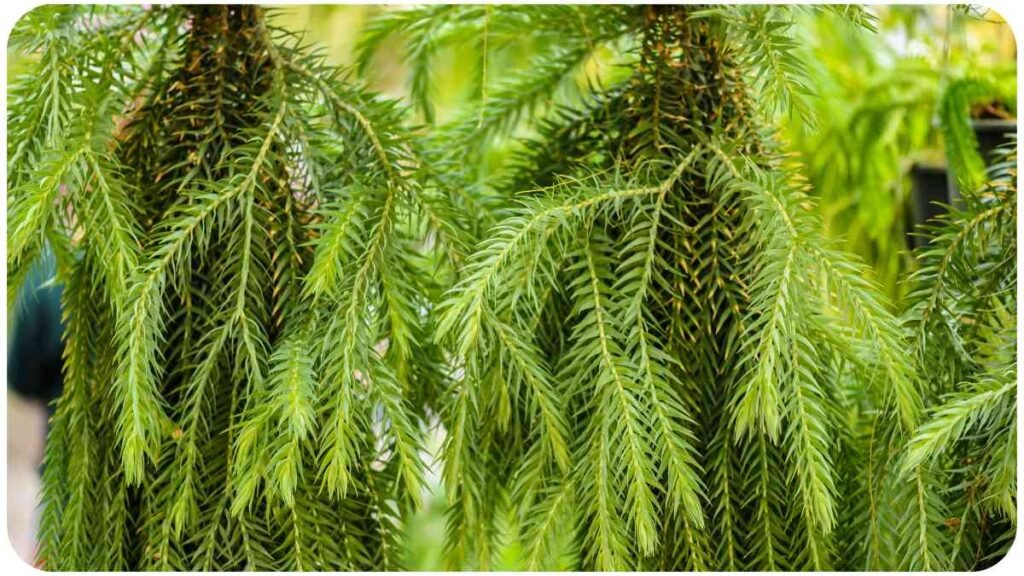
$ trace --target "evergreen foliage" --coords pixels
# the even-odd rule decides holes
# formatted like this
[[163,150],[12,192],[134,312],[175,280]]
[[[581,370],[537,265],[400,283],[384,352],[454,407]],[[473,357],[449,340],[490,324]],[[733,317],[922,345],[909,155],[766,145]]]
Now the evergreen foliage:
[[[925,355],[947,355],[943,347],[919,341],[919,355],[905,353],[917,339],[874,287],[867,269],[823,234],[796,162],[785,155],[770,126],[779,114],[796,114],[813,126],[805,69],[791,37],[797,7],[616,7],[596,33],[575,10],[551,9],[530,20],[517,8],[494,7],[489,20],[459,20],[459,35],[433,35],[432,51],[489,36],[488,23],[522,18],[519,36],[545,40],[530,63],[480,91],[472,111],[434,129],[441,149],[512,148],[512,155],[488,180],[499,198],[511,199],[477,246],[442,305],[439,334],[464,369],[447,416],[446,481],[450,494],[449,545],[453,566],[491,566],[500,516],[513,512],[530,568],[555,567],[554,549],[572,549],[582,569],[940,569],[981,565],[958,552],[968,541],[950,534],[950,499],[941,477],[924,466],[922,451],[947,448],[942,439],[922,440],[915,435],[954,425],[948,410],[935,408],[936,425],[924,408],[937,404]],[[580,38],[612,38],[627,72],[602,78],[572,73],[581,60]],[[449,30],[447,21],[413,9],[385,19],[379,31],[400,21],[423,23],[405,28],[414,69],[420,69],[425,31]],[[1008,372],[977,385],[988,405],[1010,406]],[[871,17],[853,6],[833,11],[850,26],[871,30]],[[974,142],[959,138],[949,154],[969,157]],[[471,156],[463,170],[468,185],[482,177]],[[983,414],[968,418],[963,427],[996,422]],[[577,31],[547,39],[548,27]],[[992,278],[1015,278],[1015,270],[1001,269]],[[576,97],[565,97],[566,79],[577,87]],[[1012,238],[1000,235],[991,246],[1012,245]]]
[[402,107],[368,92],[341,71],[328,67],[295,38],[271,27],[260,7],[51,7],[35,10],[18,26],[17,45],[42,52],[38,71],[21,80],[11,104],[9,284],[13,289],[45,242],[53,245],[65,290],[67,389],[57,407],[46,455],[42,560],[48,569],[362,569],[394,567],[400,515],[419,501],[424,473],[419,454],[426,418],[423,408],[446,374],[428,335],[430,304],[457,251],[459,229],[449,217],[447,193],[422,176],[416,138],[402,127]]
[[[402,37],[411,71],[410,100],[426,126],[412,128],[402,105],[376,96],[269,21],[262,7],[45,7],[20,22],[13,41],[41,58],[11,93],[8,284],[11,293],[46,244],[53,246],[65,292],[65,392],[57,404],[45,456],[41,559],[48,569],[383,570],[398,568],[400,530],[424,491],[423,438],[438,422],[446,437],[440,465],[448,496],[446,553],[452,568],[492,568],[509,525],[530,569],[628,570],[934,570],[982,568],[1006,554],[1016,528],[1016,148],[986,174],[972,159],[973,144],[952,121],[950,156],[972,180],[964,204],[933,225],[903,313],[876,288],[868,268],[825,235],[797,159],[787,153],[773,126],[782,113],[814,123],[806,74],[790,32],[799,8],[754,6],[430,6],[384,13],[361,40],[358,69],[367,72],[375,52],[388,38]],[[442,123],[435,114],[429,63],[439,49],[468,45],[481,51],[480,89],[466,108]],[[489,79],[487,62],[524,37],[536,42],[536,53],[519,70]],[[871,16],[854,6],[831,9],[849,25],[870,29]],[[942,107],[954,116],[972,96],[967,84]]]
[[1017,219],[1017,181],[1016,141],[998,152],[999,160],[989,169],[985,185],[964,195],[964,206],[952,209],[928,230],[933,239],[917,256],[922,267],[915,273],[907,317],[916,339],[915,349],[929,386],[924,390],[934,404],[928,419],[917,428],[903,452],[903,471],[923,470],[945,488],[941,498],[948,510],[949,554],[947,569],[964,570],[989,567],[1007,552],[1016,532],[1016,483],[1017,399],[1016,344],[1017,264],[1016,241]]

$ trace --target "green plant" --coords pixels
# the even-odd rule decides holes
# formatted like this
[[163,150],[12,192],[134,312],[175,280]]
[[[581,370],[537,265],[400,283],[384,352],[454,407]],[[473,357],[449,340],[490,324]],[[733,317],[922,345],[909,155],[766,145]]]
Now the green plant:
[[376,98],[337,70],[325,66],[293,37],[269,27],[262,8],[249,6],[141,8],[80,6],[38,8],[18,23],[13,42],[40,55],[39,64],[15,86],[10,117],[8,278],[11,294],[44,242],[53,246],[65,292],[65,391],[57,406],[45,456],[41,559],[48,569],[365,569],[394,567],[400,515],[421,498],[423,410],[445,373],[441,358],[429,337],[429,302],[458,254],[457,230],[445,211],[448,201],[421,171],[416,139],[403,127],[399,104]]
[[[846,529],[845,524],[863,502],[860,440],[848,430],[878,415],[893,438],[909,433],[918,423],[923,402],[899,322],[864,276],[866,270],[823,236],[795,167],[782,153],[768,128],[777,113],[792,108],[806,85],[790,34],[793,11],[763,7],[700,10],[680,7],[624,7],[606,13],[599,27],[574,10],[544,12],[544,23],[524,17],[520,35],[539,29],[581,30],[580,34],[563,34],[520,75],[512,72],[461,120],[436,128],[438,147],[456,151],[500,141],[525,123],[538,130],[491,183],[511,201],[506,215],[481,241],[445,302],[438,331],[464,365],[464,378],[456,383],[447,418],[446,482],[453,498],[448,542],[457,565],[489,566],[496,517],[509,508],[518,520],[528,567],[544,567],[560,545],[578,550],[579,567],[595,569],[808,569],[897,566],[867,559],[866,533]],[[587,38],[609,38],[624,48],[631,73],[617,83],[589,90],[584,106],[548,107],[547,120],[518,114],[555,94],[590,49]],[[935,530],[912,503],[933,493],[919,483],[894,508],[899,517],[883,527],[894,540]],[[903,550],[914,567],[937,568],[930,547]],[[475,131],[460,128],[481,117]],[[528,100],[492,97],[496,92]]]
[[794,28],[800,59],[806,63],[807,83],[817,97],[805,98],[818,121],[810,125],[798,116],[786,117],[785,133],[790,149],[800,153],[829,236],[840,238],[844,247],[864,257],[891,298],[906,296],[905,277],[915,269],[905,238],[912,230],[910,168],[912,162],[943,163],[944,159],[963,188],[975,188],[984,182],[984,163],[979,154],[969,111],[971,104],[999,101],[1012,108],[1016,92],[1016,64],[990,63],[995,47],[968,48],[964,30],[967,25],[985,26],[983,36],[992,35],[993,23],[984,24],[954,7],[923,6],[915,8],[883,9],[875,31],[852,27],[839,15],[822,11],[800,15]]
[[1007,552],[1016,531],[1016,351],[1017,230],[1016,145],[1001,150],[1000,160],[989,171],[984,186],[966,195],[962,209],[953,209],[928,230],[933,240],[917,254],[922,267],[913,275],[907,318],[916,338],[915,350],[925,371],[926,392],[935,408],[909,441],[902,463],[904,471],[921,465],[947,488],[944,496],[952,542],[949,569],[975,569],[988,566]]
[[[429,6],[382,12],[360,41],[356,68],[367,74],[386,39],[401,38],[410,71],[410,109],[375,96],[346,73],[327,66],[257,7],[45,7],[20,21],[12,39],[39,60],[13,91],[9,149],[8,284],[15,288],[43,246],[52,245],[64,290],[66,390],[55,409],[44,474],[41,560],[50,569],[385,569],[438,559],[422,547],[403,545],[402,532],[432,525],[430,511],[446,508],[445,558],[451,568],[799,570],[974,569],[1001,558],[1015,535],[1016,155],[1011,149],[988,174],[977,175],[961,123],[975,85],[951,83],[943,109],[954,139],[949,155],[967,167],[966,202],[934,225],[904,306],[887,302],[864,264],[833,239],[777,123],[835,130],[850,119],[824,115],[810,93],[822,84],[796,36],[805,17],[860,40],[876,20],[860,7],[532,6]],[[454,51],[480,54],[463,103],[445,111],[438,104],[435,58]],[[426,434],[444,442],[438,463],[447,497],[429,493],[425,473]],[[854,141],[866,140],[898,115],[859,124]],[[892,158],[916,146],[886,133]],[[850,182],[880,181],[851,170]],[[888,175],[884,154],[869,160]]]

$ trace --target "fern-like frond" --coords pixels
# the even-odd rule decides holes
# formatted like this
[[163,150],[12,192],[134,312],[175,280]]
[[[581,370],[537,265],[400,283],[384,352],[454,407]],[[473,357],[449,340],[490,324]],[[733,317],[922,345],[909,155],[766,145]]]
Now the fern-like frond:
[[938,111],[946,148],[946,153],[952,172],[963,190],[968,193],[972,193],[985,182],[985,162],[978,150],[977,138],[971,124],[970,107],[976,101],[990,96],[994,89],[982,80],[967,78],[953,81],[943,92],[939,105]]
[[908,445],[903,467],[904,471],[910,471],[933,461],[971,431],[978,429],[1002,428],[1011,424],[1016,400],[1016,369],[1011,369],[1004,372],[976,382],[951,395],[915,433]]

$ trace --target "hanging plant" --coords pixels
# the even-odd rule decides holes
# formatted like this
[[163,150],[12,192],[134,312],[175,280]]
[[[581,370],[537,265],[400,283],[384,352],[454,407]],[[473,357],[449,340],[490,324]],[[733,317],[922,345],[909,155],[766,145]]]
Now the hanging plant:
[[270,25],[262,8],[254,6],[182,7],[48,7],[33,11],[17,26],[16,45],[41,55],[37,68],[19,82],[11,106],[8,283],[13,292],[32,259],[48,243],[57,255],[65,320],[65,391],[57,406],[45,456],[41,560],[46,568],[63,570],[190,569],[384,569],[395,566],[397,522],[419,500],[424,480],[420,455],[425,405],[445,375],[438,350],[429,342],[429,302],[458,252],[458,231],[446,213],[447,199],[425,177],[399,104],[378,98]]
[[[359,43],[357,69],[366,73],[383,42],[400,37],[411,72],[411,110],[373,94],[347,73],[326,64],[258,6],[109,7],[55,6],[36,9],[18,23],[11,42],[39,59],[12,89],[8,155],[8,288],[13,295],[40,254],[52,249],[63,291],[65,388],[51,422],[43,478],[40,562],[52,570],[385,570],[401,568],[401,532],[427,489],[425,435],[444,437],[438,466],[447,495],[446,553],[452,568],[493,568],[506,544],[518,548],[527,569],[649,570],[936,570],[985,568],[1006,554],[1016,528],[1016,152],[1008,148],[989,171],[972,169],[964,204],[935,222],[902,314],[878,292],[869,269],[824,232],[799,164],[774,128],[785,113],[811,129],[817,124],[806,67],[793,38],[796,13],[823,9],[768,6],[494,6],[427,6],[382,12]],[[482,56],[468,104],[442,115],[434,99],[433,60],[441,51],[472,46]],[[871,28],[872,17],[856,7],[830,7],[837,25]],[[951,118],[975,99],[968,84],[942,108]]]
[[[456,16],[415,9],[383,20],[373,38],[380,39],[388,25],[411,36],[410,47],[432,40],[489,35],[494,28],[538,45],[528,67],[503,73],[463,114],[433,131],[439,150],[502,148],[521,130],[534,129],[490,182],[507,203],[507,215],[484,235],[444,301],[438,331],[465,370],[453,387],[446,420],[445,481],[450,493],[449,550],[454,565],[491,566],[502,517],[514,517],[529,569],[558,566],[557,550],[571,550],[579,568],[602,570],[785,570],[901,567],[939,569],[934,485],[897,480],[894,456],[864,450],[873,434],[896,444],[919,424],[923,405],[917,369],[897,317],[868,279],[866,268],[823,235],[795,161],[783,154],[770,126],[779,113],[800,113],[813,123],[803,68],[790,35],[794,12],[775,7],[627,7],[601,11],[580,7],[495,7],[475,30],[447,35]],[[587,74],[606,51],[619,51],[631,74],[619,78]],[[876,511],[881,481],[896,494],[884,519]],[[892,541],[913,542],[892,555],[873,538],[881,532]],[[862,11],[843,8],[837,11],[855,24],[871,23]],[[463,169],[470,183],[480,175],[472,155]],[[408,56],[417,70],[424,54],[411,49]]]

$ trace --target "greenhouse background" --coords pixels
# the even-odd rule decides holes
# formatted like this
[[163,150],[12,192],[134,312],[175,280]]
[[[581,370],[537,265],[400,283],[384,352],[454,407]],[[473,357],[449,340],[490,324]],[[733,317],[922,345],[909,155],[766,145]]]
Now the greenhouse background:
[[[906,278],[917,269],[910,249],[926,241],[912,233],[916,225],[937,214],[934,202],[957,204],[956,178],[949,174],[944,106],[958,97],[956,89],[970,81],[980,81],[990,88],[990,98],[971,107],[972,123],[984,152],[1006,142],[1004,134],[1016,131],[1016,44],[1012,32],[999,15],[983,8],[932,6],[870,7],[878,33],[870,35],[840,23],[831,12],[809,10],[797,16],[792,38],[805,70],[806,94],[797,94],[789,110],[778,111],[784,147],[804,160],[807,180],[826,234],[867,261],[870,273],[890,298],[898,301],[909,293]],[[360,51],[360,39],[374,32],[368,26],[380,12],[402,8],[373,6],[286,6],[273,9],[271,18],[278,26],[304,34],[307,41],[322,49],[329,63],[357,69],[371,88],[413,104],[412,120],[423,121],[428,109],[415,103],[429,92],[431,121],[440,124],[457,117],[471,103],[488,97],[487,87],[527,62],[539,49],[529,37],[513,43],[485,63],[474,50],[444,47],[432,54],[427,71],[412,69],[400,37],[385,41],[371,55]],[[47,414],[40,400],[16,392],[8,394],[8,528],[19,553],[29,560],[35,553],[34,535],[38,519],[30,504],[35,499]],[[435,429],[421,455],[428,463],[424,504],[403,529],[404,565],[410,569],[443,570],[446,502],[437,460],[444,440]],[[501,546],[493,569],[514,570],[526,567],[514,533],[516,524],[511,517],[498,520]],[[620,73],[615,52],[599,51],[580,69],[578,83],[608,81]],[[508,145],[488,148],[480,178],[487,178],[490,170],[500,171],[505,157],[515,152],[510,138]],[[8,85],[38,57],[8,47]],[[569,103],[587,92],[583,87],[555,95]],[[553,103],[541,102],[535,108],[543,113]],[[530,135],[532,128],[523,126],[517,135]],[[12,312],[7,333],[18,318]]]

